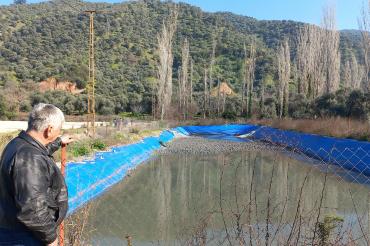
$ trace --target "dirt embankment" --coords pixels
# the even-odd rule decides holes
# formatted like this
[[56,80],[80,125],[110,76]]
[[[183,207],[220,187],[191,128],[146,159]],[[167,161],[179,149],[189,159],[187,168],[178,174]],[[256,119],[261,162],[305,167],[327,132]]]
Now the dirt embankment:
[[41,81],[39,84],[39,91],[42,92],[59,90],[60,91],[64,91],[68,92],[72,94],[79,94],[85,90],[83,89],[78,89],[76,83],[75,83],[68,81],[58,81],[54,78],[52,77],[45,80],[46,81]]
[[194,155],[192,154],[201,155],[210,155],[222,153],[227,153],[241,151],[257,151],[269,149],[271,150],[274,147],[266,145],[262,143],[254,142],[237,142],[221,140],[202,138],[204,137],[186,137],[182,138],[177,138],[172,141],[168,143],[164,144],[164,148],[159,149],[156,154],[187,154]]

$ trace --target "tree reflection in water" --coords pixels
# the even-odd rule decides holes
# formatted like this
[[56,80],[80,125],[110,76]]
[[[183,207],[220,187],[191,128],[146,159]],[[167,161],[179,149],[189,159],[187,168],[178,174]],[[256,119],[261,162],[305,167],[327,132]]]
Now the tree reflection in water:
[[344,222],[337,221],[328,240],[332,243],[349,243],[354,240],[353,244],[358,245],[364,244],[368,233],[368,209],[369,202],[368,187],[347,182],[337,176],[325,173],[312,166],[275,152],[265,151],[258,152],[244,152],[222,153],[210,156],[172,155],[159,156],[138,168],[134,173],[93,203],[95,213],[90,213],[89,226],[95,230],[90,242],[95,245],[122,245],[127,235],[132,236],[135,245],[246,245],[254,244],[281,245],[289,244],[293,245],[320,244],[323,236],[320,224],[326,218],[343,218]]

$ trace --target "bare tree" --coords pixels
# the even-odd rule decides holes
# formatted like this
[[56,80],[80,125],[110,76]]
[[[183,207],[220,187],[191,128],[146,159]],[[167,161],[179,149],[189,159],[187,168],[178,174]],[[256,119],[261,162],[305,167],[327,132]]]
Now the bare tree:
[[[247,54],[247,49],[245,43],[244,46],[244,56],[245,54],[244,61],[243,83],[242,92],[242,113],[244,113],[244,101],[246,101],[246,113],[249,118],[250,115],[252,110],[253,94],[253,85],[255,77],[256,52],[256,48],[255,39],[253,38],[251,43],[250,46],[249,57]],[[246,100],[243,98],[246,97]]]
[[180,99],[180,110],[183,115],[183,118],[186,119],[187,112],[187,100],[189,96],[188,91],[188,79],[189,71],[188,73],[189,67],[188,69],[190,55],[189,54],[189,44],[187,39],[185,39],[183,44],[182,47],[182,54],[181,79],[179,84],[180,94],[179,101]]
[[157,66],[158,72],[158,82],[157,99],[158,111],[160,114],[160,119],[163,120],[169,108],[171,103],[172,93],[172,75],[173,59],[172,46],[174,34],[176,30],[177,25],[178,9],[176,5],[170,11],[170,15],[166,23],[163,21],[162,29],[161,33],[157,35],[159,61]]
[[300,30],[298,35],[297,50],[297,62],[298,82],[297,89],[298,93],[308,98],[313,99],[325,93],[329,93],[339,89],[340,73],[339,33],[336,29],[335,7],[329,6],[323,9],[323,16],[321,28],[313,25],[304,25]]
[[311,48],[312,44],[310,41],[310,25],[304,25],[299,31],[298,35],[297,52],[297,74],[298,78],[297,92],[302,95],[306,96],[308,92],[310,73],[312,71],[311,66],[314,62],[312,60],[313,56],[311,52],[312,50]]
[[246,92],[247,70],[248,63],[247,56],[247,50],[245,42],[244,43],[244,63],[242,67],[243,69],[243,79],[242,83],[241,100],[241,115],[243,115],[244,111],[244,105]]
[[221,92],[220,81],[221,80],[217,79],[217,115],[219,118],[220,114],[220,106]]
[[182,83],[181,79],[182,81],[182,68],[180,65],[177,70],[177,79],[178,83],[177,90],[177,97],[178,109],[180,113],[181,115],[182,113],[182,92],[181,87]]
[[343,70],[342,79],[344,88],[350,88],[350,84],[352,83],[352,79],[351,68],[350,60],[347,60],[345,63]]
[[205,67],[204,72],[204,87],[203,104],[203,116],[204,120],[206,118],[207,106],[207,100],[208,102],[207,97],[208,93],[207,92],[207,70]]
[[358,63],[356,58],[354,54],[352,54],[350,59],[345,62],[345,65],[343,71],[343,81],[344,85],[343,86],[348,89],[360,89],[362,80],[364,79],[364,67],[359,64]]
[[358,64],[356,57],[353,53],[351,59],[351,69],[352,79],[352,83],[351,87],[356,89],[360,89],[362,84],[362,82],[366,76],[364,66]]
[[323,30],[320,28],[312,25],[308,28],[310,40],[310,46],[309,53],[312,58],[310,58],[309,70],[310,72],[310,78],[308,88],[308,97],[312,99],[316,98],[322,94],[326,77],[326,64],[322,58],[326,56],[322,53],[323,47],[325,41],[323,37]]
[[339,42],[340,40],[339,33],[336,29],[336,18],[335,7],[331,5],[324,8],[323,10],[322,31],[324,36],[323,39],[326,42],[323,42],[323,49],[321,53],[322,57],[322,62],[326,69],[326,73],[324,85],[324,93],[328,93],[333,92],[339,89],[340,73],[340,61]]
[[260,96],[260,117],[263,117],[265,112],[264,106],[265,102],[265,85],[266,81],[264,80],[267,78],[265,78],[261,81]]
[[156,87],[154,83],[150,85],[152,90],[151,95],[152,105],[151,103],[152,113],[152,117],[154,121],[156,118],[156,107],[157,109],[156,100]]
[[213,71],[214,72],[215,56],[217,44],[217,40],[218,36],[217,32],[214,32],[212,35],[212,50],[210,63],[209,70],[209,86],[208,93],[209,91],[208,100],[208,110],[212,109],[211,108],[211,96],[210,94],[212,90],[214,80],[213,75],[214,75]]
[[280,48],[278,54],[278,71],[279,79],[277,89],[278,93],[279,107],[279,116],[281,119],[283,115],[286,116],[288,111],[289,93],[289,83],[291,70],[290,65],[290,50],[288,40],[286,39],[280,46]]
[[190,94],[190,105],[194,104],[193,103],[193,76],[194,68],[193,70],[194,63],[192,59],[190,58],[191,61],[190,66],[190,86],[189,90]]
[[370,88],[370,80],[369,76],[370,70],[370,34],[369,36],[370,28],[370,1],[369,1],[367,6],[366,7],[364,2],[361,13],[361,16],[358,21],[359,25],[359,29],[361,30],[362,42],[363,53],[364,71],[365,78],[364,79],[364,88],[366,88],[369,92]]
[[322,90],[325,77],[324,75],[325,69],[322,62],[323,37],[322,33],[322,29],[316,26],[307,24],[302,27],[299,31],[298,35],[297,50],[297,85],[297,92],[303,96],[312,99],[316,98],[320,94]]

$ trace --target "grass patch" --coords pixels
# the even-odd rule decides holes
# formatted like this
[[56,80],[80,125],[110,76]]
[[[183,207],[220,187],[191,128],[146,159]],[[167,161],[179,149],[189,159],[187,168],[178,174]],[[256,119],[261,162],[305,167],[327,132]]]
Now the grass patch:
[[91,149],[94,150],[105,150],[107,148],[107,144],[102,141],[103,140],[97,139],[93,141],[91,145]]
[[69,152],[71,153],[73,157],[85,156],[90,154],[91,153],[91,149],[85,144],[77,144],[70,146]]

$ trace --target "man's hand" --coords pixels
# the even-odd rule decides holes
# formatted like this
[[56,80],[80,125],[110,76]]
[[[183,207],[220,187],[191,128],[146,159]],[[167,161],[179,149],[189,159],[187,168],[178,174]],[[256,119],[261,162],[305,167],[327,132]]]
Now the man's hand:
[[63,135],[59,138],[61,138],[62,144],[68,144],[75,141],[75,139],[71,136],[67,134],[65,135]]
[[58,237],[55,241],[50,244],[46,245],[49,246],[58,246]]

